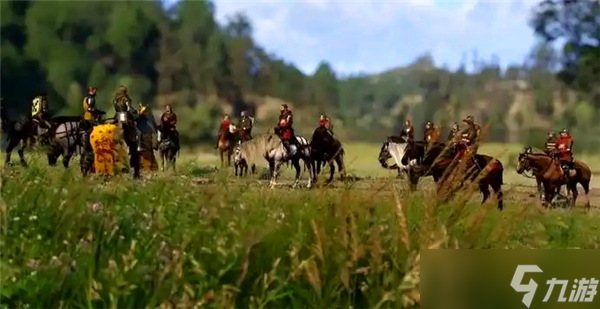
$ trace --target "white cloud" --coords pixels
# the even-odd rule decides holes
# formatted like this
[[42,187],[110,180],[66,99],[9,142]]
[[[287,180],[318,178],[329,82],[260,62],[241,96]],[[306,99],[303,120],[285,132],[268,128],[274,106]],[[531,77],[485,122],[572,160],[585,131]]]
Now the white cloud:
[[476,49],[485,58],[497,53],[503,62],[520,61],[533,42],[532,32],[526,23],[530,8],[538,1],[507,0],[503,1],[440,1],[436,0],[388,1],[336,1],[314,0],[292,1],[240,1],[216,0],[217,20],[224,22],[226,16],[240,11],[246,13],[252,21],[256,40],[269,51],[295,63],[306,73],[312,73],[321,60],[328,60],[337,71],[348,72],[359,70],[377,71],[407,63],[423,52],[430,50],[436,61],[456,65],[463,53]]

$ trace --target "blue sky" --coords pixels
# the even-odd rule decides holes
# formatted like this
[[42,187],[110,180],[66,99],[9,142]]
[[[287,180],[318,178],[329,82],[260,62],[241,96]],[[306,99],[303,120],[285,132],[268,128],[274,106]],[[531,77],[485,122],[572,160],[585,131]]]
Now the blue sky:
[[489,59],[495,53],[503,66],[509,63],[521,63],[534,43],[534,36],[527,23],[531,8],[539,1],[529,0],[362,0],[281,0],[277,1],[259,0],[215,0],[218,21],[224,23],[229,15],[242,11],[252,20],[255,40],[268,51],[296,64],[305,73],[311,74],[322,59],[328,61],[338,73],[344,74],[361,72],[372,73],[407,64],[425,52],[430,52],[438,64],[445,64],[455,68],[465,53],[470,56],[476,49],[480,58]]

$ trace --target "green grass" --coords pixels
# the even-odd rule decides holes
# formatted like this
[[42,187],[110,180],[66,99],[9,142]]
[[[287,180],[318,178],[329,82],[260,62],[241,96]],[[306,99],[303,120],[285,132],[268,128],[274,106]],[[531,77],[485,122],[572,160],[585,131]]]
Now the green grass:
[[[2,170],[0,279],[2,284],[0,308],[190,308],[194,307],[219,308],[399,308],[420,307],[418,252],[424,248],[597,248],[600,241],[600,215],[582,210],[544,210],[535,205],[520,204],[509,198],[504,212],[498,212],[493,202],[480,207],[477,199],[458,197],[450,204],[436,204],[428,190],[412,195],[405,192],[401,181],[391,177],[382,181],[341,185],[332,189],[268,189],[252,180],[233,180],[231,170],[217,171],[211,166],[217,163],[213,155],[181,154],[177,176],[167,173],[135,182],[124,176],[107,180],[99,178],[81,179],[76,165],[65,171],[62,167],[48,168],[41,159],[33,160],[27,170],[17,166]],[[360,176],[394,176],[376,165],[378,146],[347,145],[349,170]]]

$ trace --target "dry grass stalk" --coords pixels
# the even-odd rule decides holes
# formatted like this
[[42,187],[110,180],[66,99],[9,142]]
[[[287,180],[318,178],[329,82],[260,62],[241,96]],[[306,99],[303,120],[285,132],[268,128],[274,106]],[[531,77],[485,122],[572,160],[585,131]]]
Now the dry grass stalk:
[[405,246],[406,250],[410,252],[410,242],[408,230],[406,217],[403,208],[403,206],[397,193],[394,187],[392,190],[395,199],[396,205],[396,213],[399,221],[400,233],[400,239]]

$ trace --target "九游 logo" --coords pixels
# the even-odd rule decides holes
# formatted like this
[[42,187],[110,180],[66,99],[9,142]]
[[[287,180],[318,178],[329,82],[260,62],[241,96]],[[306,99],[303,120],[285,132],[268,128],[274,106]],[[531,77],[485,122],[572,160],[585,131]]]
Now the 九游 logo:
[[[597,293],[598,280],[594,278],[588,279],[585,278],[573,280],[573,285],[568,298],[564,296],[569,284],[569,280],[557,280],[557,278],[553,278],[545,282],[549,287],[545,296],[542,302],[547,302],[552,294],[555,286],[560,285],[562,286],[558,297],[557,302],[592,302],[594,297]],[[527,285],[522,283],[525,273],[542,273],[543,271],[536,265],[518,265],[516,269],[510,285],[516,292],[525,292],[522,301],[528,309],[529,308],[537,289],[538,285],[532,278]]]

